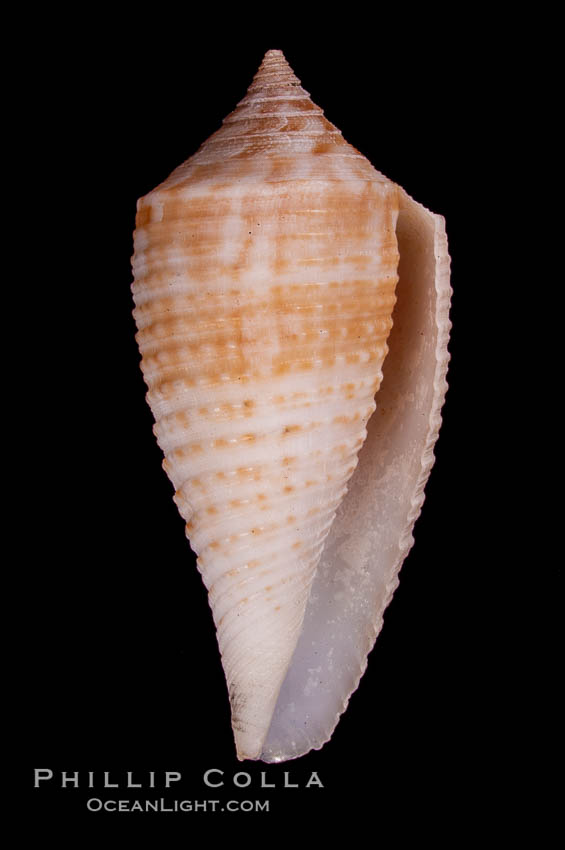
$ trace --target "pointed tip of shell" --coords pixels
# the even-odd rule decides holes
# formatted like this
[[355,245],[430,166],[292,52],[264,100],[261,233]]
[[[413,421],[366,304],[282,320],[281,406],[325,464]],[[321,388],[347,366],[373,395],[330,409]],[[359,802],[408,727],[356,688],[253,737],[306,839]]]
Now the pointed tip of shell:
[[283,51],[279,49],[270,49],[265,53],[264,57],[263,62],[273,59],[278,61],[280,58],[286,62]]
[[294,86],[300,86],[300,81],[297,77],[286,59],[282,50],[278,49],[273,49],[266,52],[257,72],[254,77],[251,85],[249,91],[254,91],[258,88],[276,83],[277,85]]
[[263,58],[260,68],[284,68],[292,70],[282,50],[278,49],[271,49],[266,52]]

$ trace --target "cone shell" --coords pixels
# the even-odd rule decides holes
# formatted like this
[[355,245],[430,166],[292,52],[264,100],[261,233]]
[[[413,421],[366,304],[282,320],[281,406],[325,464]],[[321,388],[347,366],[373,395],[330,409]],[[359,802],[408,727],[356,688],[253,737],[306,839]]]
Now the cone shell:
[[[329,738],[366,665],[423,500],[423,488],[433,461],[448,358],[449,262],[443,221],[408,198],[404,192],[370,165],[313,104],[279,51],[268,52],[245,97],[220,128],[188,161],[138,203],[133,257],[135,312],[147,397],[155,419],[155,434],[209,595],[232,708],[234,735],[239,759],[285,760],[319,747]],[[381,414],[370,421],[390,344],[385,383],[376,400]],[[402,306],[402,318],[396,329],[396,312]]]

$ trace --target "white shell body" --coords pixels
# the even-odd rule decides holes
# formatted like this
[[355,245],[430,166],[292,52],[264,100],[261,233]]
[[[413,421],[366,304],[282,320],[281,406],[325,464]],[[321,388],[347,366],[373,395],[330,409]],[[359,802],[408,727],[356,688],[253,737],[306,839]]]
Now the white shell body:
[[327,741],[362,673],[412,539],[411,530],[420,509],[439,427],[448,356],[449,264],[443,220],[418,205],[350,146],[302,88],[279,51],[269,51],[245,98],[197,153],[138,203],[133,264],[135,315],[149,402],[156,421],[155,430],[209,597],[229,692],[238,757],[278,761],[296,757]]

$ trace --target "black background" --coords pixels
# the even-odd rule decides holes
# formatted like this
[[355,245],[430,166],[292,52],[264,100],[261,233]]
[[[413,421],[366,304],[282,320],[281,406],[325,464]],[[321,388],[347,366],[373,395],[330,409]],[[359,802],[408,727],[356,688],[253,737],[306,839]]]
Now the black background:
[[[498,453],[483,456],[490,389],[481,378],[485,361],[477,349],[477,332],[503,375],[504,344],[492,333],[493,315],[484,309],[485,269],[494,254],[492,173],[504,156],[503,126],[515,120],[512,85],[490,29],[455,20],[357,21],[355,29],[310,35],[282,25],[257,34],[221,21],[205,26],[173,17],[117,32],[112,21],[71,21],[71,36],[62,36],[63,21],[51,19],[44,39],[37,21],[34,41],[23,53],[17,85],[19,121],[25,143],[25,203],[20,219],[31,234],[21,270],[33,288],[21,288],[22,308],[31,312],[30,365],[23,368],[24,407],[17,406],[12,448],[24,482],[16,566],[22,589],[17,596],[16,671],[17,741],[25,753],[23,785],[30,821],[45,834],[90,830],[96,823],[112,831],[154,827],[189,835],[196,820],[210,830],[306,815],[316,823],[345,819],[438,834],[457,828],[467,834],[497,807],[508,770],[509,721],[504,698],[511,641],[495,624],[499,602],[496,589],[507,581],[510,569],[491,530],[497,522]],[[322,750],[280,766],[235,761],[227,695],[207,601],[154,439],[134,335],[130,261],[136,202],[197,149],[243,96],[267,49],[281,48],[303,85],[348,140],[419,202],[445,216],[452,258],[453,328],[444,423],[415,540],[365,674],[331,740]],[[31,789],[34,767],[76,772],[181,770],[185,782],[173,796],[196,800],[218,798],[201,783],[204,769],[224,769],[227,783],[221,799],[271,799],[269,815],[92,815],[84,809],[89,790]],[[301,785],[317,770],[325,789],[281,789],[283,771]],[[234,789],[228,781],[240,769],[254,777],[251,789]],[[262,793],[256,781],[262,770],[280,789]],[[489,431],[489,445],[501,439],[495,420]]]

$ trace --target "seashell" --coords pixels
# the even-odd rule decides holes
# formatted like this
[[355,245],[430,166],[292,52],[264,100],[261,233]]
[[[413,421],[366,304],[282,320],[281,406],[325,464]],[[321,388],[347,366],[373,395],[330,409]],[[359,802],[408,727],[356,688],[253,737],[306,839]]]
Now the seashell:
[[154,428],[209,598],[227,682],[238,758],[280,761],[297,757],[328,741],[363,672],[412,541],[412,529],[421,509],[446,389],[450,303],[449,259],[443,218],[425,209],[379,172],[328,122],[290,69],[281,51],[268,51],[245,97],[197,152],[138,203],[133,264],[134,316]]

